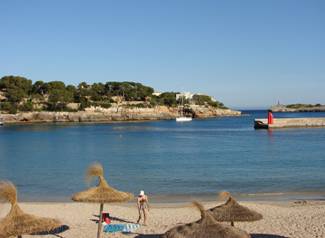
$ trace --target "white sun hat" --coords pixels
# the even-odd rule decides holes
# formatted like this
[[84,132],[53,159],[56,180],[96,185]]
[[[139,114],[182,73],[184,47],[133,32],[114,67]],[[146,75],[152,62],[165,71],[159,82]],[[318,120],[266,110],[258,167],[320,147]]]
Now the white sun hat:
[[139,194],[139,196],[144,196],[145,194],[143,190],[141,190]]

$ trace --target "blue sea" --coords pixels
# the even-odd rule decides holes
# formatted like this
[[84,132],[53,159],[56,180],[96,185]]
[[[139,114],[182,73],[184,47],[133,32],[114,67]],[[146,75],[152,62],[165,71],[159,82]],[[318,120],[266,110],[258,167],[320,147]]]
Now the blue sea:
[[[87,167],[96,161],[103,164],[108,182],[118,189],[135,193],[142,189],[155,198],[172,198],[215,197],[218,192],[226,190],[243,197],[261,197],[268,195],[280,198],[308,198],[325,199],[325,128],[312,128],[269,130],[253,130],[254,118],[266,117],[266,111],[245,111],[242,117],[228,117],[198,120],[186,123],[178,123],[173,120],[165,121],[101,124],[53,124],[13,125],[0,127],[0,180],[12,180],[18,187],[20,199],[27,201],[68,201],[73,193],[83,190],[91,185],[85,183],[84,177]],[[325,117],[325,113],[275,113],[275,117]]]

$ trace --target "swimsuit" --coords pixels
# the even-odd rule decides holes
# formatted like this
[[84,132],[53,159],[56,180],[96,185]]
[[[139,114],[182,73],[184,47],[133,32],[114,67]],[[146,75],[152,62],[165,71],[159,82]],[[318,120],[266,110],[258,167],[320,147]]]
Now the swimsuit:
[[139,208],[143,210],[147,209],[148,207],[146,201],[147,201],[145,197],[144,197],[140,199],[139,202],[140,203]]

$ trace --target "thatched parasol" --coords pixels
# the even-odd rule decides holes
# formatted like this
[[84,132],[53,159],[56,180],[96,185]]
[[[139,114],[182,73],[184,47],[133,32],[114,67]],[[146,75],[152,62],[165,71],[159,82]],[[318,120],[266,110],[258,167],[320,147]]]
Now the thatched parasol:
[[200,210],[201,215],[201,219],[195,222],[183,225],[177,226],[166,232],[163,236],[163,238],[250,238],[250,235],[240,229],[219,223],[215,220],[209,212],[204,210],[204,207],[200,204],[194,201],[194,205]]
[[103,207],[104,203],[121,202],[125,202],[133,198],[133,195],[129,193],[119,191],[109,186],[104,177],[104,172],[103,168],[101,164],[96,163],[90,166],[87,171],[86,177],[88,180],[94,177],[98,177],[99,183],[97,187],[93,187],[89,189],[75,194],[72,198],[73,201],[79,202],[100,203],[100,209],[98,227],[97,238],[99,238],[101,233],[101,229],[102,223],[101,224]]
[[262,215],[243,206],[239,204],[238,203],[228,192],[222,192],[219,197],[224,197],[228,198],[225,204],[209,209],[216,220],[222,222],[231,222],[231,225],[234,226],[234,222],[255,221],[260,220],[264,217]]
[[62,226],[59,221],[55,219],[36,217],[37,216],[27,214],[22,211],[17,203],[17,192],[15,186],[10,182],[0,182],[0,199],[3,199],[11,203],[11,209],[7,216],[0,220],[0,238],[6,238],[10,237],[15,236],[21,237],[22,235],[39,233],[44,232],[49,232],[54,230]]

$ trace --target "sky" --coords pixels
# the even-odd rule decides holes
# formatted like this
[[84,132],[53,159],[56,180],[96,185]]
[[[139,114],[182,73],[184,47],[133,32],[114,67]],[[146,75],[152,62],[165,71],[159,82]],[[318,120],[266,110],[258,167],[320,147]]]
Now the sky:
[[195,0],[102,0],[57,0],[53,1],[35,0],[0,0],[0,77],[7,75],[19,75],[34,80],[52,81],[57,80],[76,85],[81,82],[136,81],[153,87],[158,91],[187,91],[209,94],[226,105],[235,108],[265,108],[278,102],[285,104],[292,103],[325,103],[325,1],[307,0],[244,0]]

